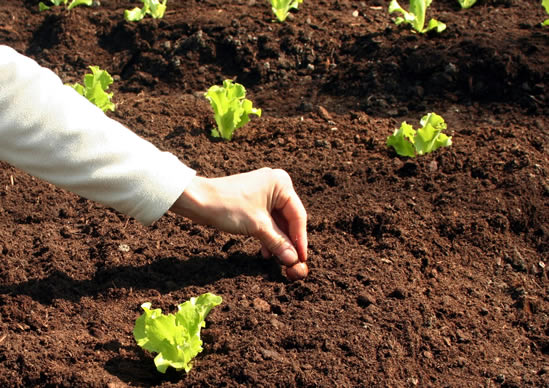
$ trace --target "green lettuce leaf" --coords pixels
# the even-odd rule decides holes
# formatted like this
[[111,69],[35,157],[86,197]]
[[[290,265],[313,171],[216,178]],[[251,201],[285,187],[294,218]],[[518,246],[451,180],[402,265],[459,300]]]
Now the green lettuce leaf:
[[441,132],[447,128],[447,126],[442,117],[434,113],[429,113],[420,120],[421,127],[414,138],[414,143],[416,151],[419,155],[421,155],[432,152],[441,147],[446,147],[451,145],[451,138]]
[[423,155],[434,151],[442,147],[446,147],[452,145],[451,137],[441,132],[447,128],[447,126],[442,117],[434,113],[429,113],[423,117],[420,121],[421,128],[416,131],[413,127],[405,122],[402,123],[400,128],[394,131],[394,133],[387,138],[387,146],[392,146],[399,155],[409,157],[414,157],[417,155]]
[[446,25],[445,24],[434,19],[431,19],[425,28],[425,18],[426,10],[431,4],[432,0],[410,0],[410,12],[401,7],[397,0],[391,0],[388,9],[388,13],[399,12],[402,16],[395,18],[395,24],[399,25],[402,24],[410,24],[414,30],[420,33],[424,33],[433,30],[440,33],[446,29]]
[[[41,12],[45,10],[47,10],[51,8],[51,6],[59,6],[62,4],[66,5],[67,4],[69,0],[50,0],[48,1],[52,4],[49,6],[47,5],[43,2],[39,2],[39,11]],[[70,4],[67,7],[68,10],[80,5],[85,5],[90,6],[93,4],[93,0],[72,0]]]
[[142,20],[146,14],[143,7],[143,9],[137,7],[131,10],[125,10],[124,13],[124,17],[126,21],[131,21],[133,22]]
[[471,7],[475,4],[477,0],[458,0],[459,3],[462,9],[466,9]]
[[85,5],[90,6],[93,4],[93,0],[73,0],[66,9],[70,9],[69,10],[77,6],[81,5]]
[[222,303],[222,298],[210,293],[205,293],[196,298],[194,297],[180,305],[176,314],[163,315],[161,309],[151,309],[151,303],[147,302],[140,305],[145,312],[136,320],[133,332],[134,337],[138,345],[147,351],[158,353],[154,360],[157,370],[162,373],[166,372],[167,368],[171,366],[178,371],[183,370],[187,372],[191,371],[193,358],[203,350],[200,335],[201,328],[205,326],[205,319],[211,309]]
[[86,74],[84,77],[84,85],[76,83],[70,86],[74,88],[77,92],[85,97],[105,112],[107,110],[115,111],[115,104],[111,102],[113,93],[107,93],[106,91],[113,82],[113,79],[107,71],[103,70],[96,66],[89,66],[92,72],[91,74]]
[[209,88],[205,95],[214,110],[214,116],[217,126],[212,132],[212,136],[221,138],[231,141],[234,131],[249,122],[249,115],[253,114],[261,117],[261,109],[254,108],[252,102],[245,98],[246,91],[243,85],[236,83],[229,79],[224,81],[222,86],[216,85]]
[[286,19],[291,9],[298,9],[299,4],[301,4],[304,0],[271,0],[272,10],[275,15],[280,22],[284,22]]
[[395,130],[394,135],[389,136],[387,140],[387,146],[392,146],[398,154],[402,156],[415,157],[415,150],[413,142],[414,136],[416,132],[413,127],[405,122],[403,122],[400,128]]
[[156,19],[158,18],[162,18],[167,8],[167,0],[161,0],[163,1],[155,0],[141,0],[144,4],[142,9],[137,7],[131,10],[125,10],[124,15],[125,20],[134,22],[142,20],[147,14]]

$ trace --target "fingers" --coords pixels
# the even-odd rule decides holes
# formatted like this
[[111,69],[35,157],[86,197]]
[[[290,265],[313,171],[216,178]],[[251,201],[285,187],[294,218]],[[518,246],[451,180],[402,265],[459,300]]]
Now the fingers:
[[283,172],[286,178],[286,181],[282,193],[275,198],[273,217],[278,225],[289,238],[296,249],[300,261],[304,263],[307,259],[307,244],[308,246],[306,226],[307,228],[307,213],[300,199],[294,189],[290,179],[287,173]]
[[261,247],[261,253],[263,257],[263,258],[268,259],[272,257],[272,255],[270,251],[263,245]]
[[307,215],[303,205],[295,192],[294,191],[291,198],[281,210],[282,213],[288,225],[288,234],[298,253],[299,261],[304,262],[307,260],[307,245],[308,245],[306,228],[307,222]]
[[[270,216],[270,224],[264,224],[261,234],[258,238],[262,241],[262,255],[265,257],[272,255],[276,256],[279,262],[289,268],[293,268],[297,263],[307,261],[307,235],[306,230],[307,216],[306,211],[301,201],[293,188],[291,180],[288,174],[282,170],[274,170],[274,183]],[[304,278],[307,273],[301,272]]]
[[260,237],[261,242],[272,255],[276,256],[280,264],[290,267],[299,262],[299,257],[294,246],[288,237],[273,223],[271,230],[265,230],[264,233],[263,238]]
[[294,245],[288,237],[278,226],[271,217],[270,222],[265,222],[262,228],[259,229],[256,236],[262,243],[262,247],[261,252],[264,257],[268,257],[272,255],[276,256],[281,265],[290,267],[299,262],[299,258],[298,253]]

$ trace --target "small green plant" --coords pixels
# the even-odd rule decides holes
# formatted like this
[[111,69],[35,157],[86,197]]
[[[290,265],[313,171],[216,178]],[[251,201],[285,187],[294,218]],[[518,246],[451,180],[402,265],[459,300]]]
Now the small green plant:
[[140,21],[148,14],[156,19],[163,17],[167,7],[167,0],[141,0],[144,5],[142,9],[137,7],[131,10],[125,10],[124,17],[126,21]]
[[113,93],[107,93],[106,91],[113,82],[113,79],[107,71],[103,70],[96,66],[89,66],[92,72],[91,74],[89,73],[84,76],[84,85],[77,83],[68,86],[73,87],[77,92],[85,97],[105,112],[107,110],[115,111],[115,104],[111,102]]
[[477,0],[458,0],[459,3],[462,9],[466,9],[471,7],[475,4]]
[[163,374],[171,366],[178,371],[183,370],[189,372],[192,367],[192,359],[203,350],[200,335],[201,328],[205,326],[205,319],[211,309],[222,303],[222,298],[210,293],[205,293],[196,298],[194,297],[178,306],[178,312],[174,314],[163,315],[161,309],[151,310],[151,303],[147,302],[140,305],[145,312],[136,320],[133,332],[134,337],[140,347],[148,351],[158,353],[154,359],[157,370]]
[[433,30],[440,33],[446,29],[446,25],[445,24],[434,19],[431,19],[425,28],[425,16],[426,10],[431,4],[432,0],[410,0],[410,10],[409,12],[402,8],[396,0],[391,0],[388,9],[388,13],[399,12],[403,15],[398,17],[394,20],[397,25],[403,24],[410,24],[414,30],[420,33],[424,33]]
[[245,98],[246,92],[244,86],[228,79],[224,81],[222,86],[215,85],[209,88],[205,95],[209,101],[214,111],[214,115],[217,127],[212,130],[212,137],[221,137],[226,140],[231,140],[235,130],[243,126],[250,120],[249,115],[253,114],[260,117],[262,112],[261,109],[254,108],[252,102]]
[[[66,5],[70,1],[68,0],[49,0],[50,5],[49,6],[47,5],[43,2],[39,2],[39,11],[41,12],[45,10],[49,10],[52,6],[60,6],[61,4]],[[93,0],[73,0],[68,4],[67,9],[69,10],[75,7],[80,5],[84,5],[91,6],[93,2]]]
[[280,22],[284,22],[286,19],[291,9],[298,9],[299,4],[303,2],[303,0],[270,0],[272,6],[272,10],[275,15]]
[[[549,0],[542,0],[542,5],[547,13],[549,13]],[[544,26],[549,26],[549,19],[547,19],[541,24]]]
[[398,154],[402,156],[413,157],[417,155],[423,155],[431,152],[441,147],[446,147],[452,144],[451,138],[441,132],[447,128],[447,126],[442,117],[434,113],[430,113],[422,117],[420,121],[421,128],[416,131],[413,127],[405,122],[402,123],[400,128],[395,130],[393,135],[387,137],[387,146],[392,146]]

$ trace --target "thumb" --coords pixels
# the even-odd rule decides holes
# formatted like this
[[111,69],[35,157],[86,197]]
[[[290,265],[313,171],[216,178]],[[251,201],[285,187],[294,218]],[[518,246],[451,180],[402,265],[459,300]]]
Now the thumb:
[[279,228],[273,220],[270,222],[265,224],[264,228],[260,228],[255,237],[259,239],[262,245],[262,250],[265,256],[266,251],[279,259],[277,260],[284,266],[290,267],[299,262],[297,251],[287,235]]

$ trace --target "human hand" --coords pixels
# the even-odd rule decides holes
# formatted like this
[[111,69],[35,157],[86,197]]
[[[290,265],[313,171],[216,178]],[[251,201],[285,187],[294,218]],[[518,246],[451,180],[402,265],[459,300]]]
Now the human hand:
[[306,226],[307,216],[304,206],[294,190],[290,177],[285,171],[278,169],[263,168],[249,172],[218,178],[195,177],[170,210],[186,217],[197,223],[212,226],[222,231],[256,237],[262,243],[261,251],[264,258],[275,256],[282,265],[286,266],[288,277],[293,281],[307,276],[307,239]]

